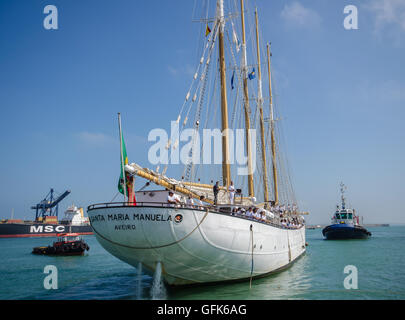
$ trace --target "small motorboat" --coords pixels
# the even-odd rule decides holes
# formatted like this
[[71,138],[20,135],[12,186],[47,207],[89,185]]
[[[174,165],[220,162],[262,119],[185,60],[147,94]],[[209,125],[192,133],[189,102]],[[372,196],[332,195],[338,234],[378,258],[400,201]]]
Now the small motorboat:
[[76,233],[63,233],[57,235],[58,238],[56,242],[54,242],[52,246],[50,245],[48,246],[34,247],[32,252],[33,254],[50,255],[60,255],[64,256],[71,255],[83,255],[85,251],[90,249],[87,243]]

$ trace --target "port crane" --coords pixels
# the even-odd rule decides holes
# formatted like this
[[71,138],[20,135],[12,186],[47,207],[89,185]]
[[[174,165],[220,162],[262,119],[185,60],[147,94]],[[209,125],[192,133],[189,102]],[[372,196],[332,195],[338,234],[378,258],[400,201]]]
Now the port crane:
[[34,206],[30,208],[36,210],[36,216],[35,220],[38,220],[39,217],[45,218],[45,216],[58,216],[58,204],[66,197],[72,192],[69,190],[66,191],[55,199],[54,193],[54,189],[52,188],[51,187],[50,191],[44,199],[39,203]]

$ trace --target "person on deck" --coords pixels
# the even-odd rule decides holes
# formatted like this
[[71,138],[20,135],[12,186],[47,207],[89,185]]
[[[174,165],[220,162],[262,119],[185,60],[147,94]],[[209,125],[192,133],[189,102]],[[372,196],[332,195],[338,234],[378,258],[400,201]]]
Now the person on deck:
[[264,209],[260,211],[261,218],[259,219],[263,222],[267,222],[267,219],[266,212]]
[[192,196],[188,196],[186,203],[188,207],[192,207],[190,208],[194,207],[194,202],[192,198],[190,197]]
[[217,205],[217,201],[219,190],[219,181],[217,181],[213,188],[214,198],[214,205]]
[[257,220],[260,220],[261,216],[258,211],[258,208],[254,208],[253,211],[253,218]]
[[239,209],[238,207],[237,215],[243,216],[244,214],[245,216],[245,210],[244,209],[240,207]]
[[235,188],[233,182],[232,180],[228,189],[229,193],[229,196],[230,204],[234,204],[235,192]]
[[253,210],[251,206],[246,213],[245,216],[250,219],[254,218],[253,217]]
[[204,198],[204,196],[200,196],[200,199],[196,200],[197,205],[198,205],[200,210],[204,210],[204,205],[202,201]]
[[179,197],[176,195],[171,191],[170,190],[167,198],[168,203],[172,204],[173,205],[180,205],[181,202],[180,201]]

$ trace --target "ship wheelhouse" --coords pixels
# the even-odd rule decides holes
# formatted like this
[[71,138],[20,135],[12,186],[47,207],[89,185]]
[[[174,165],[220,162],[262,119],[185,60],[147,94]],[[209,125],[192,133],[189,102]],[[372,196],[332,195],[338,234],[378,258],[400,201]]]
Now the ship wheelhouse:
[[334,215],[332,219],[332,223],[335,224],[355,224],[354,214],[352,210],[350,209],[344,209],[340,210],[337,210]]

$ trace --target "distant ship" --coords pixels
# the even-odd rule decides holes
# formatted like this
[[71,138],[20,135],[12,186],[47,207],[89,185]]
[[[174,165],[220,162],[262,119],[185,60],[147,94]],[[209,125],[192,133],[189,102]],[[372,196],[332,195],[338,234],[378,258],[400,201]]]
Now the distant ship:
[[54,192],[52,188],[50,192],[44,200],[31,208],[36,210],[36,216],[34,221],[24,221],[20,219],[4,219],[0,221],[0,238],[33,237],[55,237],[61,233],[76,233],[82,235],[88,235],[93,234],[88,218],[84,216],[83,208],[79,208],[74,205],[70,206],[65,212],[64,217],[58,222],[58,205],[71,191],[67,191],[54,200],[53,198]]
[[345,185],[341,182],[341,196],[342,204],[340,209],[338,205],[335,213],[332,218],[332,224],[325,227],[322,231],[324,237],[329,240],[348,239],[364,239],[369,237],[372,234],[365,228],[359,224],[359,217],[355,214],[355,210],[346,208],[345,200],[344,195]]

